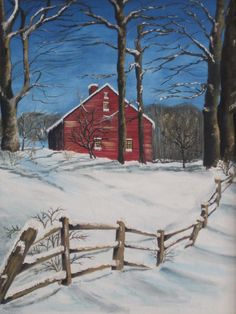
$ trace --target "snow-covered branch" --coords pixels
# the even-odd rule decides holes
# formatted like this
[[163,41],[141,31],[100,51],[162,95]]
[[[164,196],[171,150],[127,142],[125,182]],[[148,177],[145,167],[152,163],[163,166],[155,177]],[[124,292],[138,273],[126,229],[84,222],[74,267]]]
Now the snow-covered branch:
[[199,41],[195,38],[194,37],[191,33],[186,30],[186,28],[177,22],[173,22],[173,24],[177,26],[176,33],[177,33],[186,37],[198,48],[204,53],[209,60],[213,63],[215,62],[214,57],[207,47],[206,47]]
[[[65,11],[76,1],[74,0],[69,0],[71,1],[66,1],[63,5],[57,6],[51,6],[49,0],[49,5],[45,7],[43,7],[38,10],[32,15],[28,24],[25,23],[24,27],[20,27],[16,30],[8,34],[8,38],[11,38],[15,36],[23,34],[25,37],[28,36],[43,25],[47,23],[55,20],[62,16]],[[19,6],[18,11],[23,11],[23,8]],[[57,7],[58,8],[57,12],[53,13]],[[51,12],[53,12],[51,16],[47,15]],[[34,20],[37,19],[37,21]]]
[[160,98],[161,101],[173,98],[179,98],[188,100],[196,98],[204,94],[206,90],[206,84],[198,82],[181,82],[179,83],[171,84],[168,88],[162,89],[156,89],[156,93],[157,91],[159,95],[163,95]]
[[[88,8],[88,9],[83,11],[85,15],[86,15],[94,19],[95,20],[95,23],[94,22],[94,21],[90,21],[94,24],[103,24],[109,28],[114,29],[117,31],[119,31],[119,29],[118,25],[114,24],[113,24],[103,17],[94,13],[91,9],[92,8]],[[88,24],[86,25],[90,25],[89,23],[90,23],[89,21]]]
[[7,33],[10,29],[11,31],[12,25],[13,27],[14,22],[16,19],[19,12],[19,0],[14,0],[14,8],[12,13],[9,17],[8,19],[4,24],[4,28]]
[[166,7],[165,5],[161,6],[148,6],[141,8],[137,10],[131,11],[126,17],[124,21],[126,25],[127,24],[132,20],[141,17],[145,19],[149,19],[151,20],[155,19],[154,17],[150,16],[143,15],[144,12],[150,11],[162,9]]
[[190,0],[190,3],[194,5],[196,7],[197,7],[201,8],[204,13],[209,21],[214,25],[216,21],[215,20],[215,19],[210,13],[208,9],[201,1],[197,0]]
[[204,24],[197,14],[191,11],[187,10],[186,9],[186,13],[194,22],[195,20],[196,25],[198,25],[198,26],[201,30],[208,41],[210,40],[210,35]]

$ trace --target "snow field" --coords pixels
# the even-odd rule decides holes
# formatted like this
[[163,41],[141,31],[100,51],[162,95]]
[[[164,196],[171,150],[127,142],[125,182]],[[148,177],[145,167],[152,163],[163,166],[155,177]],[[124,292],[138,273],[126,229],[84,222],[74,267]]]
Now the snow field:
[[[70,158],[63,153],[53,152],[45,149],[37,151],[34,159],[22,158],[15,167],[0,165],[1,184],[0,189],[0,257],[3,258],[13,241],[7,240],[3,227],[16,224],[23,225],[32,216],[43,210],[60,207],[65,208],[65,213],[72,220],[83,222],[108,223],[114,224],[121,219],[128,225],[145,231],[154,232],[162,228],[168,231],[173,231],[195,222],[200,213],[200,204],[208,199],[214,188],[214,173],[203,169],[199,163],[191,164],[184,172],[179,163],[139,165],[135,162],[130,162],[121,167],[117,162],[104,159],[90,160],[86,156],[71,153]],[[183,250],[182,246],[173,249],[167,257],[167,261],[161,267],[143,271],[127,268],[122,272],[106,270],[75,279],[70,287],[61,287],[55,284],[1,307],[2,313],[76,313],[162,313],[173,314],[177,312],[184,313],[208,313],[209,309],[215,313],[235,314],[234,294],[236,290],[236,255],[235,244],[236,234],[235,229],[236,215],[235,196],[236,188],[234,182],[223,196],[220,206],[210,218],[208,228],[201,231],[195,247]],[[115,240],[115,231],[85,231],[88,237],[82,245],[86,246],[109,243]],[[133,262],[155,265],[155,255],[151,252],[145,252],[126,249],[124,258]],[[112,250],[99,254],[95,254],[82,265],[72,266],[81,269],[103,262],[108,263],[112,261]],[[155,240],[129,234],[126,240],[132,243],[155,248]]]

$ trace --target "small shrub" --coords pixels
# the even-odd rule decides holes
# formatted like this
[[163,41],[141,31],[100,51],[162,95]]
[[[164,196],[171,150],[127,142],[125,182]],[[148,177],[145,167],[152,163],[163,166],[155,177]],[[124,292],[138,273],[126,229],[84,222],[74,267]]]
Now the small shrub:
[[65,151],[67,150],[63,151],[63,157],[64,157],[66,161],[70,161],[73,157],[74,153],[73,155],[73,152],[69,151]]
[[18,151],[19,152],[2,151],[0,151],[0,161],[2,164],[4,166],[8,168],[9,167],[14,167],[19,164],[23,157],[22,153]]
[[11,239],[21,230],[20,226],[16,225],[11,225],[11,227],[4,227],[5,233],[6,231],[6,236],[10,239]]
[[234,175],[236,174],[236,163],[231,161],[227,161],[227,162],[220,160],[217,165],[218,168],[222,170],[222,171],[225,176]]
[[[51,250],[61,245],[61,240],[60,231],[56,232],[41,241],[34,244],[30,249],[28,253],[29,255],[33,256],[36,254],[40,254]],[[31,218],[35,219],[45,230],[50,227],[56,224],[59,220],[61,216],[65,209],[59,208],[55,209],[51,208],[47,211],[43,211],[36,215]],[[44,262],[34,269],[34,273],[38,273],[44,270],[47,271],[53,271],[58,272],[62,270],[61,256],[59,255],[54,257],[49,260]],[[75,240],[80,241],[86,240],[87,236],[80,231],[70,231],[69,237],[71,241]],[[11,227],[5,228],[6,232],[8,238],[11,238],[17,234],[21,229],[18,225],[12,225]],[[86,258],[93,258],[90,254],[85,254],[81,255],[75,254],[71,258],[71,263],[82,264],[82,260]]]

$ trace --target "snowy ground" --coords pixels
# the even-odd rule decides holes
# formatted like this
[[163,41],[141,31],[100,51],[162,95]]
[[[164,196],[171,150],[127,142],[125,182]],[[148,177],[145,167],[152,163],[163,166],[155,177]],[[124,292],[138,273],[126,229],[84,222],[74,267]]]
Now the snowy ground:
[[[7,159],[0,161],[0,174],[1,178],[0,191],[0,260],[6,255],[11,243],[6,237],[3,227],[16,224],[22,225],[32,216],[43,210],[60,207],[66,209],[66,214],[73,218],[82,222],[113,223],[121,219],[133,227],[153,232],[161,228],[171,230],[194,223],[200,212],[200,203],[207,200],[214,188],[214,173],[203,169],[199,163],[188,165],[186,170],[182,170],[181,165],[177,163],[163,164],[150,164],[142,166],[135,162],[130,162],[121,167],[117,162],[101,159],[91,161],[86,156],[70,153],[57,153],[45,149],[36,152],[33,158],[16,158],[9,163]],[[236,288],[236,255],[235,240],[236,210],[235,199],[236,185],[234,182],[223,196],[220,207],[209,219],[209,227],[201,231],[196,246],[185,250],[181,247],[174,250],[170,259],[161,268],[143,271],[135,270],[126,270],[120,273],[108,270],[85,276],[73,281],[71,287],[50,286],[35,293],[1,307],[1,312],[9,314],[22,313],[105,313],[177,313],[208,313],[209,310],[219,314],[235,314],[236,305],[234,299]],[[95,239],[101,241],[112,241],[111,235],[100,234]],[[155,257],[149,254],[146,262],[155,265]],[[135,253],[131,258],[135,259],[144,258]],[[90,234],[88,241],[94,241],[94,234]]]

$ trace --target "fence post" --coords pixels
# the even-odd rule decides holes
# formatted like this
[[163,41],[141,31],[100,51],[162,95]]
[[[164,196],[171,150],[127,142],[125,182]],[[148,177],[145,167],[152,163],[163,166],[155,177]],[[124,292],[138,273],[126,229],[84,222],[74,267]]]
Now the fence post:
[[189,239],[191,242],[191,243],[186,245],[185,248],[190,247],[188,246],[193,246],[195,244],[198,234],[201,229],[203,225],[203,222],[198,220],[197,219],[197,223],[194,226],[193,231]]
[[217,178],[215,178],[215,182],[217,186],[216,190],[217,192],[217,201],[216,199],[217,203],[217,205],[218,207],[220,202],[221,196],[221,179]]
[[0,275],[0,304],[4,303],[4,299],[15,277],[19,274],[26,255],[29,250],[35,239],[38,231],[32,228],[29,228],[22,233],[13,250],[10,254],[7,260],[5,267]]
[[116,232],[116,241],[118,241],[118,246],[115,247],[113,251],[113,260],[115,261],[116,265],[112,266],[112,270],[122,270],[124,266],[124,257],[125,239],[125,226],[124,222],[120,221],[116,221],[119,226]]
[[201,204],[201,217],[205,218],[204,219],[204,221],[202,226],[204,229],[207,225],[208,219],[208,210],[209,204],[207,203],[203,203],[205,204]]
[[72,280],[71,277],[71,273],[70,256],[69,237],[69,219],[66,217],[61,217],[60,220],[62,222],[61,235],[61,245],[64,246],[64,251],[62,254],[62,268],[66,273],[66,277],[62,282],[63,285],[70,285]]
[[234,174],[230,174],[230,178],[228,182],[230,185],[233,181],[234,177],[236,174],[236,172],[234,176]]
[[159,251],[158,249],[157,254],[157,261],[156,266],[159,266],[162,262],[163,264],[164,258],[164,253],[165,249],[164,244],[164,230],[158,230],[157,233],[157,242]]

